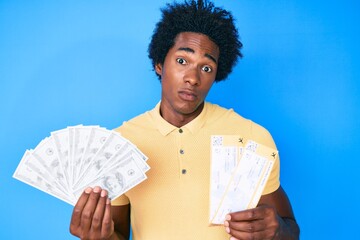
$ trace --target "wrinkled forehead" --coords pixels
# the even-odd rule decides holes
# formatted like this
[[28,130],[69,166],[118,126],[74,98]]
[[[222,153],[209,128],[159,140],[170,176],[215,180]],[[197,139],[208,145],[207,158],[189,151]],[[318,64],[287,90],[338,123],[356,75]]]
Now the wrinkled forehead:
[[217,61],[220,53],[218,45],[212,41],[209,37],[205,35],[200,33],[188,32],[184,32],[180,33],[176,36],[175,41],[173,48],[176,50],[186,50],[190,52],[202,54],[208,57],[213,58],[211,59],[217,63]]

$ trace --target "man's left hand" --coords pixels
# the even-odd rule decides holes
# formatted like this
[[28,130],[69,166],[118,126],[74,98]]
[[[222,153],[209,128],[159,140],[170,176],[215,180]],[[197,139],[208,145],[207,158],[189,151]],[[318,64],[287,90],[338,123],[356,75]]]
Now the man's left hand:
[[280,227],[282,220],[280,216],[278,216],[276,209],[270,206],[262,205],[255,208],[237,212],[231,213],[226,216],[225,226],[225,230],[232,236],[229,240],[252,239],[259,239],[263,240],[268,239],[275,239]]

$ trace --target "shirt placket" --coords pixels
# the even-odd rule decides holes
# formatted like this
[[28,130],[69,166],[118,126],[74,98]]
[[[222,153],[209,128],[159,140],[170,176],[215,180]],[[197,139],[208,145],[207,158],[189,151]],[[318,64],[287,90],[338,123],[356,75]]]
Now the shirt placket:
[[187,168],[185,158],[186,160],[186,150],[184,144],[184,137],[185,131],[183,128],[179,128],[180,129],[177,129],[178,148],[178,152],[179,170],[179,174],[180,178],[186,176],[184,175],[188,174],[188,170]]

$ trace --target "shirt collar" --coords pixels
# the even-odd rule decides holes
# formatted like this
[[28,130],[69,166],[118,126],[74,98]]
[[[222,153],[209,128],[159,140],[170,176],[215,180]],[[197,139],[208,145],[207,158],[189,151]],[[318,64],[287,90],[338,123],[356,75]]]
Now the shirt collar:
[[[179,128],[171,124],[161,117],[160,112],[160,101],[155,107],[154,109],[150,111],[150,116],[154,119],[155,125],[158,130],[161,134],[165,136],[172,132],[173,131],[180,129]],[[206,114],[208,110],[209,105],[206,101],[205,103],[201,113],[194,119],[190,122],[183,126],[182,129],[187,129],[193,134],[200,130],[204,124],[206,120]]]

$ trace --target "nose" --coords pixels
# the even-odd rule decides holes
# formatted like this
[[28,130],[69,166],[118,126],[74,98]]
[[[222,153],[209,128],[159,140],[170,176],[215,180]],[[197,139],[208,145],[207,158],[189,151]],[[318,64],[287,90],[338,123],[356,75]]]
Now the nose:
[[192,85],[200,85],[200,75],[198,69],[195,67],[193,67],[186,70],[184,77],[184,82],[187,82]]

